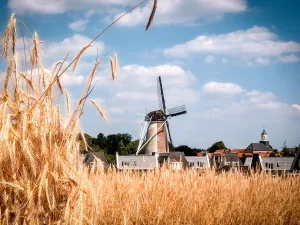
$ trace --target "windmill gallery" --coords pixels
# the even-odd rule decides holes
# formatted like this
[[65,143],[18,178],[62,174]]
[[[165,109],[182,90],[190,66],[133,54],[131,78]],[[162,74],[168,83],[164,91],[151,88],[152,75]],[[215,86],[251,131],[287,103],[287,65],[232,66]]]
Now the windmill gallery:
[[[173,146],[169,122],[170,118],[182,115],[187,114],[186,105],[181,105],[167,110],[161,76],[157,77],[157,92],[159,109],[150,112],[145,115],[142,124],[139,142],[135,154],[129,155],[123,155],[115,152],[115,167],[119,170],[152,170],[166,164],[171,170],[179,170],[187,168],[202,169],[213,167],[219,170],[230,170],[233,168],[238,168],[244,170],[248,170],[252,168],[259,168],[263,170],[280,172],[285,171],[299,171],[300,167],[300,148],[294,148],[295,155],[288,157],[269,157],[273,150],[268,140],[268,136],[265,130],[261,133],[261,139],[259,143],[252,143],[245,149],[234,149],[230,150],[224,149],[218,150],[213,153],[200,154],[196,156],[186,156],[183,152],[171,151],[169,147],[169,143]],[[108,168],[109,164],[103,152],[98,152],[94,153],[90,152],[82,155],[82,161],[87,165],[95,164],[101,167]]]

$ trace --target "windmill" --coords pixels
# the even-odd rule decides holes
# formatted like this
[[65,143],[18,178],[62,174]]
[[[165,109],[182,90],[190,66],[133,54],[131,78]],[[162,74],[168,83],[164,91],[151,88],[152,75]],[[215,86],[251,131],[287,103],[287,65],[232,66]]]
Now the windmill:
[[138,154],[141,150],[145,148],[145,153],[150,155],[154,152],[169,152],[168,137],[171,144],[173,144],[171,136],[169,123],[168,120],[172,117],[178,116],[187,113],[185,105],[178,106],[167,110],[164,95],[161,78],[160,75],[157,80],[157,92],[158,96],[159,110],[152,111],[145,116],[142,127],[141,132],[139,145],[136,154]]

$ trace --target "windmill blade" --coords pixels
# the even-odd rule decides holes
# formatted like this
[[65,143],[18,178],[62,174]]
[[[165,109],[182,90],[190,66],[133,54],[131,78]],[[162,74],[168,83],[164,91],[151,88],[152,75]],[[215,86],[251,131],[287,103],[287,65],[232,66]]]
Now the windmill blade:
[[183,105],[169,109],[168,110],[169,115],[167,115],[172,117],[180,115],[185,114],[187,113],[186,108],[186,106],[184,105]]
[[161,78],[159,75],[157,82],[157,87],[158,101],[160,109],[166,114],[166,108],[164,96],[162,84],[161,79]]
[[[167,120],[166,123],[166,124],[168,132],[169,139],[172,146],[173,146],[173,144],[170,131],[169,124]],[[168,143],[167,142],[167,144],[168,144]]]

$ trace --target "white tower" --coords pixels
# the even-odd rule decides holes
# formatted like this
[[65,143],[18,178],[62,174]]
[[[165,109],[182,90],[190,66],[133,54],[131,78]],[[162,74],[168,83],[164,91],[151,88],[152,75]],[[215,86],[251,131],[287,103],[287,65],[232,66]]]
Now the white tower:
[[269,146],[268,135],[265,130],[265,128],[261,134],[261,139],[260,143],[264,144],[265,146]]
[[261,134],[261,141],[264,142],[268,141],[268,136],[265,130],[263,130],[263,132]]

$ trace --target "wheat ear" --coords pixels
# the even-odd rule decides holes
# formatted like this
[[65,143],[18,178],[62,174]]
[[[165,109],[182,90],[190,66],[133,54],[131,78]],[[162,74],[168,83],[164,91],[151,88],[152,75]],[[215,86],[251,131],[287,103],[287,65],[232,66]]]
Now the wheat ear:
[[155,13],[157,8],[157,0],[154,0],[154,2],[153,6],[152,11],[148,20],[148,21],[146,28],[146,32],[148,30],[154,18]]

